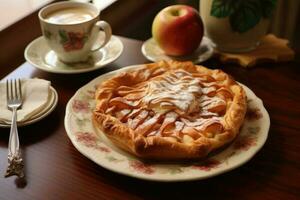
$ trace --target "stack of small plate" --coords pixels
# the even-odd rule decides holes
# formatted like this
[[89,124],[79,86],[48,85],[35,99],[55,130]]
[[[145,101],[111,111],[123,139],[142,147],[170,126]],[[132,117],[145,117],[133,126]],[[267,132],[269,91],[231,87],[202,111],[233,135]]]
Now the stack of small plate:
[[[58,95],[55,89],[51,86],[49,88],[49,95],[47,103],[45,105],[41,111],[35,114],[28,119],[24,121],[20,122],[18,122],[18,126],[23,126],[31,124],[36,122],[42,119],[48,115],[53,111],[57,104],[58,100]],[[0,121],[0,127],[10,127],[11,125],[2,121]]]

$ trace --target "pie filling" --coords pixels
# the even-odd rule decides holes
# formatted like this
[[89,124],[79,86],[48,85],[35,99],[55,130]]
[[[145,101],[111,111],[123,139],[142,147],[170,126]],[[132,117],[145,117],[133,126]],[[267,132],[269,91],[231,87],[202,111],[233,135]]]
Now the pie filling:
[[189,143],[201,137],[206,137],[210,138],[223,131],[222,121],[226,110],[233,98],[231,91],[217,82],[213,77],[198,73],[191,73],[181,69],[176,69],[164,73],[157,76],[153,76],[147,80],[130,86],[121,86],[116,89],[116,94],[109,101],[105,113],[115,117],[132,129],[135,133],[144,135],[145,137],[158,136],[166,137],[178,142]]

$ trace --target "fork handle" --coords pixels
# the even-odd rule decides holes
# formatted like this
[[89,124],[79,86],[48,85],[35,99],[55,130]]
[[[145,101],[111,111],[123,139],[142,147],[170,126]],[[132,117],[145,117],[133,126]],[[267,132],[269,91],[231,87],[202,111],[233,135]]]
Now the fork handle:
[[12,120],[11,125],[10,134],[8,148],[9,151],[8,154],[15,155],[19,150],[19,140],[17,126],[17,108],[13,108],[12,116]]
[[12,121],[11,125],[10,134],[8,148],[8,164],[9,164],[6,172],[5,177],[10,177],[8,176],[16,175],[19,177],[24,177],[23,166],[24,166],[22,157],[21,156],[21,152],[19,148],[19,140],[17,126],[17,108],[13,106]]

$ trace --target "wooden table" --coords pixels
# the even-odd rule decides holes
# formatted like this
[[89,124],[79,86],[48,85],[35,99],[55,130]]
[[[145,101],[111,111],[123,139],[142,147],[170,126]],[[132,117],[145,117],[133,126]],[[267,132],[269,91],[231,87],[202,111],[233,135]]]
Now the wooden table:
[[[209,179],[198,181],[175,183],[164,183],[145,181],[116,174],[99,166],[85,157],[76,150],[67,136],[64,127],[64,117],[66,104],[76,91],[95,77],[107,72],[129,65],[149,62],[142,55],[140,49],[143,41],[120,37],[126,49],[118,60],[106,67],[93,72],[71,75],[53,74],[38,70],[26,62],[8,74],[6,70],[0,71],[0,77],[12,78],[17,77],[37,77],[50,80],[58,92],[59,98],[58,105],[54,112],[44,119],[34,124],[19,129],[21,146],[25,162],[26,181],[20,180],[13,177],[5,179],[0,177],[0,199],[129,199],[263,199],[300,199],[300,78],[299,61],[275,64],[262,64],[252,69],[244,69],[236,65],[227,64],[223,65],[215,59],[211,59],[203,64],[211,68],[219,68],[230,74],[253,90],[264,102],[264,104],[270,115],[271,125],[267,142],[254,158],[242,166],[232,171]],[[7,148],[9,129],[0,128],[0,174],[4,174],[7,164]],[[34,33],[38,32],[38,25],[35,25]]]

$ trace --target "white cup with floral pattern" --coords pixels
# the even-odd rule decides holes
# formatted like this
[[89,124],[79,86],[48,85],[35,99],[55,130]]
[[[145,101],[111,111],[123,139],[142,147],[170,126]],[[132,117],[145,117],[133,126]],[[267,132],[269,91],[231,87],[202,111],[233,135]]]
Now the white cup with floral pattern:
[[[88,3],[72,2],[57,2],[49,5],[41,9],[38,14],[43,35],[49,46],[56,54],[59,59],[64,62],[69,63],[83,62],[88,60],[89,56],[94,52],[97,51],[106,45],[110,40],[112,33],[110,25],[104,21],[100,21],[100,12],[98,8],[93,5]],[[105,33],[105,37],[100,39],[99,34],[102,29]]]

